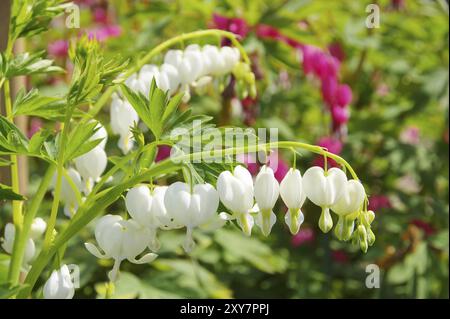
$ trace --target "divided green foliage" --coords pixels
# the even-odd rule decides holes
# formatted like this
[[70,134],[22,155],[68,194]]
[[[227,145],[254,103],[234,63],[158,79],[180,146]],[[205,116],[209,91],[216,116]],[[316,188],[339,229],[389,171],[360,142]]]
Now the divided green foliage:
[[26,115],[39,117],[51,120],[63,120],[65,113],[65,107],[66,101],[61,98],[44,96],[40,95],[37,89],[33,89],[25,94],[25,90],[21,89],[18,93],[14,102],[13,109],[13,116]]
[[13,191],[11,187],[0,183],[0,201],[7,200],[24,200],[25,198],[21,195]]
[[94,133],[99,129],[97,121],[91,121],[76,125],[75,129],[70,132],[68,139],[71,142],[66,145],[65,151],[64,162],[69,161],[84,154],[88,152],[98,145],[102,140],[102,139],[89,140]]
[[44,73],[64,72],[64,70],[57,66],[53,65],[53,60],[44,58],[46,51],[39,51],[31,54],[27,52],[15,55],[8,59],[2,52],[0,59],[0,76],[3,77],[10,78],[15,76],[30,75]]

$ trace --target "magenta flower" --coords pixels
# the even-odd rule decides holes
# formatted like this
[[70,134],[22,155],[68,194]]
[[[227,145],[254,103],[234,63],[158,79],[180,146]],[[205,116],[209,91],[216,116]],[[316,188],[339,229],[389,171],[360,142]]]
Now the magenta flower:
[[344,264],[348,263],[350,258],[349,259],[349,255],[344,250],[338,249],[336,250],[332,250],[331,252],[331,256],[334,262],[335,261],[337,263]]
[[229,18],[215,13],[214,15],[213,13],[213,23],[215,28],[228,31],[240,36],[240,37],[245,38],[249,32],[249,28],[245,20],[244,19],[236,18]]
[[67,41],[65,40],[58,40],[54,42],[53,42],[48,45],[48,50],[49,54],[55,57],[60,58],[64,58],[67,56],[68,52],[69,45]]
[[370,195],[368,209],[376,212],[377,211],[378,211],[385,208],[391,208],[392,206],[390,201],[388,197],[384,195],[372,195],[371,197]]
[[37,118],[33,117],[30,122],[29,127],[29,129],[27,133],[28,138],[31,139],[33,135],[39,131],[43,126],[43,121],[39,118]]
[[334,57],[341,62],[344,61],[346,56],[341,44],[338,42],[334,42],[328,46],[328,50],[333,57]]
[[257,175],[257,174],[259,171],[259,166],[257,162],[257,160],[255,156],[251,154],[238,154],[236,160],[237,158],[237,161],[246,165],[248,170],[251,174],[253,176]]
[[419,128],[414,126],[410,126],[403,130],[400,135],[400,141],[406,144],[415,145],[416,145],[420,143],[420,130]]
[[93,9],[92,14],[93,21],[97,23],[103,24],[107,24],[108,22],[108,18],[107,11],[105,8],[101,7],[97,7]]
[[155,160],[155,162],[158,162],[163,160],[169,157],[171,152],[171,147],[167,145],[160,145],[159,147],[158,145],[157,154]]
[[339,127],[347,123],[348,121],[350,116],[349,112],[348,107],[345,107],[333,106],[331,110],[333,124],[335,127]]
[[301,246],[305,244],[312,243],[315,239],[315,234],[312,228],[302,228],[296,235],[292,236],[291,243],[292,247],[297,247]]
[[275,28],[269,25],[261,24],[256,27],[256,35],[261,38],[268,39],[276,40],[281,38],[281,35],[279,31]]
[[278,182],[281,182],[288,171],[289,171],[290,167],[281,157],[278,152],[274,151],[269,155],[267,159],[268,161],[268,166],[273,169],[274,175],[275,177]]
[[423,220],[419,219],[414,219],[410,221],[410,224],[414,225],[420,229],[424,232],[426,236],[430,236],[436,233],[436,230],[434,226],[427,222]]
[[322,78],[321,88],[322,96],[327,105],[330,106],[334,105],[335,101],[336,94],[338,87],[337,79],[333,77]]
[[[328,150],[328,152],[338,155],[342,152],[343,145],[341,141],[340,140],[333,137],[323,137],[318,141],[317,145],[318,145]],[[314,159],[313,164],[315,166],[325,167],[325,160],[323,156],[318,156]],[[327,161],[327,166],[330,167],[336,167],[339,165],[332,159],[328,158]]]
[[346,84],[342,84],[338,86],[336,93],[336,102],[339,106],[344,107],[350,104],[352,100],[352,91],[350,87]]
[[94,38],[98,40],[99,42],[103,42],[107,40],[108,38],[112,38],[117,37],[121,35],[121,27],[117,25],[106,25],[101,27],[89,30],[88,32],[89,38]]

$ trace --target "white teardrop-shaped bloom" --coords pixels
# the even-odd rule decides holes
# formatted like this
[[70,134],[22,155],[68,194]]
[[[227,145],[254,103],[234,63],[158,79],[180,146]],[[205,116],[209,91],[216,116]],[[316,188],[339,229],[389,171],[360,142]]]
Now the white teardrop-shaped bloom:
[[172,94],[177,91],[178,88],[180,84],[180,78],[179,74],[177,70],[173,65],[166,63],[164,63],[160,68],[160,83],[158,83],[158,87],[162,90],[165,91],[169,91],[169,94]]
[[206,74],[218,75],[223,74],[226,69],[225,61],[220,53],[220,52],[217,46],[210,45],[206,45],[202,48],[202,52],[205,59],[209,63],[207,71],[206,70],[204,71],[208,73]]
[[365,191],[363,186],[360,181],[352,179],[353,180],[348,180],[344,188],[344,192],[337,203],[330,208],[338,215],[342,216],[354,213],[360,210],[363,204],[365,197]]
[[107,162],[107,156],[103,148],[97,146],[88,152],[74,159],[76,167],[83,179],[85,183],[87,192],[90,192],[93,182],[97,181],[103,173],[106,168]]
[[139,185],[129,190],[126,196],[125,202],[126,204],[127,210],[132,218],[137,222],[150,230],[149,247],[152,251],[156,251],[160,249],[160,244],[157,238],[157,229],[162,226],[160,218],[164,217],[166,213],[165,207],[163,202],[164,198],[164,194],[167,187],[157,187],[151,192],[147,185]]
[[95,132],[91,137],[90,139],[91,141],[99,139],[101,139],[101,142],[97,145],[104,149],[106,145],[108,136],[107,132],[104,126],[99,122],[96,123],[98,123],[96,127],[97,130]]
[[75,292],[75,288],[67,265],[62,265],[59,270],[53,270],[49,278],[46,282],[43,289],[43,294],[45,299],[72,299]]
[[216,214],[219,203],[219,197],[217,192],[211,184],[199,184],[194,186],[191,193],[191,188],[187,183],[177,182],[168,187],[165,195],[164,202],[167,210],[172,217],[187,228],[186,238],[183,246],[186,252],[191,251],[194,245],[194,242],[192,238],[192,229],[220,217]]
[[[183,62],[180,66],[180,74],[182,73],[181,70],[184,70],[182,83],[191,84],[199,78],[200,78],[203,73],[203,67],[204,69],[203,60],[203,56],[201,51],[195,50],[191,50],[184,53]],[[186,66],[190,66],[187,69]]]
[[155,65],[151,64],[147,64],[142,67],[139,72],[139,80],[141,83],[142,88],[143,86],[143,90],[142,94],[147,97],[149,93],[150,87],[153,80],[154,78],[157,84],[158,83],[160,75],[160,71],[158,67]]
[[[66,216],[70,218],[75,214],[77,210],[79,205],[77,197],[76,190],[80,193],[85,191],[85,186],[83,183],[81,176],[78,171],[73,168],[68,168],[66,171],[68,177],[70,178],[71,182],[69,182],[68,178],[63,174],[62,179],[60,200],[64,203],[64,212]],[[57,175],[53,177],[52,187],[55,187]]]
[[220,52],[220,53],[224,62],[224,68],[222,71],[223,73],[227,73],[231,72],[235,65],[239,62],[240,58],[240,53],[238,49],[227,46],[221,47]]
[[225,206],[230,210],[245,234],[250,235],[254,222],[253,218],[250,214],[254,204],[254,192],[252,176],[247,169],[239,165],[235,167],[233,174],[229,171],[225,171],[220,174],[217,181],[217,189],[220,199]]
[[138,74],[132,74],[129,78],[125,80],[125,84],[131,89],[136,92],[140,92],[143,94],[145,94],[145,89],[144,82],[141,81]]
[[274,176],[273,170],[269,166],[264,165],[256,177],[254,185],[254,194],[256,202],[258,206],[259,211],[256,220],[256,224],[260,227],[262,232],[265,236],[269,235],[272,228],[276,221],[276,216],[272,211],[278,198],[279,194],[279,186],[278,182]]
[[138,115],[134,109],[128,101],[123,100],[116,95],[113,96],[110,110],[111,126],[113,133],[118,134],[122,136],[128,135],[130,131],[130,127],[134,126],[134,123],[138,123],[139,119]]
[[35,240],[42,236],[44,233],[46,229],[47,225],[45,221],[42,218],[38,217],[33,220],[30,230],[30,237]]
[[104,215],[97,223],[95,231],[95,237],[99,246],[103,251],[103,253],[94,245],[90,243],[85,243],[86,248],[95,256],[99,258],[113,258],[115,261],[113,268],[109,275],[110,281],[115,281],[121,262],[126,259],[133,263],[138,264],[147,263],[152,261],[158,256],[152,253],[148,253],[139,259],[135,258],[144,251],[148,244],[150,233],[149,229],[140,225],[132,219],[127,220],[123,220],[121,216],[115,215]]
[[303,176],[303,188],[308,198],[315,204],[322,207],[322,213],[319,222],[319,226],[323,232],[327,232],[333,227],[333,222],[329,210],[330,207],[338,202],[345,191],[345,187],[347,182],[347,178],[344,172],[338,168],[331,168],[326,174],[322,167],[315,166],[308,169]]
[[[14,244],[15,234],[15,226],[11,223],[7,223],[5,227],[4,238],[1,238],[1,246],[8,254],[12,254]],[[24,266],[28,265],[30,261],[32,261],[35,255],[36,250],[34,241],[30,237],[26,243],[24,255],[23,260],[23,264]]]
[[179,67],[183,58],[183,51],[181,50],[168,50],[165,55],[164,58],[164,63],[167,63],[172,65],[177,68]]
[[301,209],[306,199],[306,195],[303,190],[303,186],[302,177],[300,171],[296,169],[291,168],[286,174],[280,184],[280,195],[288,210],[285,216],[285,221],[293,235],[297,234],[304,220],[304,216]]

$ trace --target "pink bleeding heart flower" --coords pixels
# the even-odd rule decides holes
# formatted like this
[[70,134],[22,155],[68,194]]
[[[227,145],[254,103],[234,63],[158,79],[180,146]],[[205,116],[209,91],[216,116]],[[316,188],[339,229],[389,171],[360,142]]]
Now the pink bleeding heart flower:
[[336,78],[332,77],[329,77],[322,79],[321,88],[322,96],[324,100],[328,106],[331,106],[335,104],[335,100],[336,94],[338,87],[338,83]]
[[315,234],[312,228],[302,228],[296,235],[292,236],[291,243],[292,247],[297,247],[301,246],[305,244],[312,243],[315,239]]
[[171,152],[171,147],[167,145],[160,145],[159,147],[158,145],[157,154],[155,160],[155,162],[158,162],[163,160],[169,157]]
[[48,45],[48,50],[49,54],[55,57],[60,58],[64,58],[67,56],[68,52],[69,45],[67,41],[65,40],[58,40],[54,42],[53,42]]
[[338,42],[334,42],[328,46],[328,49],[331,55],[337,59],[341,62],[344,61],[344,60],[346,56],[341,44]]
[[345,107],[333,106],[331,110],[333,124],[338,127],[347,123],[350,117],[348,107]]
[[256,27],[256,35],[261,38],[263,38],[275,40],[280,38],[281,36],[280,32],[275,28],[269,25],[263,24],[261,24]]
[[392,206],[388,196],[382,195],[371,195],[369,199],[368,209],[376,212],[381,210],[382,209],[387,208],[391,208]]
[[350,104],[352,100],[352,91],[350,87],[346,84],[342,84],[338,86],[336,93],[336,102],[339,106],[344,107]]
[[92,13],[92,17],[94,22],[102,24],[106,24],[108,23],[108,19],[107,10],[104,10],[106,9],[101,7],[97,7],[93,9]]
[[[342,153],[343,146],[342,142],[338,139],[333,137],[321,137],[317,143],[317,145],[327,149],[328,152],[338,155]],[[325,163],[325,160],[323,156],[318,156],[314,159],[313,164],[315,166],[319,166],[323,168]],[[327,160],[327,166],[330,167],[337,167],[339,166],[333,159],[329,158]]]

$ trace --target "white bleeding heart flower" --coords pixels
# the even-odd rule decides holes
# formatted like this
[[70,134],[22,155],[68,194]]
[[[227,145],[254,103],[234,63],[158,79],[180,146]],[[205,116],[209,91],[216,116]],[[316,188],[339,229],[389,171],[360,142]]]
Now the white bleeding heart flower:
[[110,281],[115,281],[122,261],[126,259],[131,262],[137,264],[149,263],[155,259],[157,255],[153,253],[147,253],[139,259],[135,258],[144,251],[148,244],[150,234],[149,229],[140,225],[132,219],[127,220],[123,220],[121,216],[115,215],[104,215],[97,223],[95,231],[95,237],[97,242],[103,253],[93,244],[89,243],[85,243],[86,249],[92,254],[98,258],[111,258],[115,260],[113,268],[109,274]]
[[148,186],[144,185],[139,185],[129,190],[125,199],[126,208],[132,218],[141,225],[148,228],[150,231],[150,235],[148,247],[153,251],[159,250],[160,244],[157,238],[157,229],[162,226],[161,219],[167,215],[165,207],[163,202],[165,193],[167,187],[157,187],[151,192]]
[[235,65],[239,62],[240,58],[240,53],[238,49],[227,46],[221,47],[220,52],[220,53],[224,62],[224,66],[223,73],[227,73],[231,72]]
[[47,225],[45,221],[42,218],[38,217],[33,220],[30,230],[30,238],[34,239],[35,240],[42,236],[44,233],[46,229]]
[[[15,236],[15,226],[11,223],[7,223],[5,227],[4,238],[1,238],[1,246],[8,254],[12,254]],[[23,260],[23,266],[26,267],[33,259],[35,255],[36,251],[35,244],[33,240],[29,238],[26,243],[24,255]]]
[[192,230],[200,225],[205,224],[214,219],[218,219],[217,210],[219,203],[219,197],[217,192],[211,184],[199,184],[192,187],[192,192],[190,185],[181,182],[177,182],[169,186],[165,194],[164,203],[167,210],[172,217],[186,227],[187,231],[185,240],[183,246],[186,252],[190,252],[195,244],[192,237]]
[[106,168],[107,162],[108,161],[107,156],[103,148],[98,145],[88,152],[74,159],[75,164],[76,168],[79,172],[85,184],[85,189],[88,194],[91,191],[93,183],[97,181],[103,173]]
[[366,194],[363,186],[360,181],[352,179],[347,181],[347,182],[344,186],[344,192],[340,198],[331,208],[337,215],[343,216],[351,214],[359,211],[362,207]]
[[206,61],[210,62],[206,65],[207,74],[218,75],[224,74],[226,70],[226,66],[225,61],[220,53],[220,52],[217,46],[210,45],[206,45],[202,48],[202,52],[205,60]]
[[177,91],[178,88],[180,84],[180,78],[179,74],[177,70],[173,65],[164,63],[160,68],[160,74],[159,81],[157,81],[157,84],[160,89],[164,91],[169,91],[169,94],[172,94]]
[[46,282],[43,289],[43,294],[45,299],[72,299],[76,290],[72,281],[71,275],[67,265],[62,265],[59,270],[54,270],[51,274],[49,278]]
[[279,195],[279,184],[275,177],[272,169],[268,166],[264,165],[256,177],[254,185],[254,195],[259,211],[255,221],[257,225],[261,228],[263,235],[268,236],[272,228],[276,221],[276,215],[272,212]]
[[93,140],[102,139],[100,143],[97,145],[104,149],[106,145],[108,136],[107,132],[104,126],[102,125],[98,122],[95,133],[91,136],[90,140],[92,141]]
[[[62,178],[60,199],[63,204],[64,202],[64,213],[67,217],[71,218],[75,214],[77,210],[79,205],[76,190],[79,192],[85,191],[85,186],[83,183],[81,176],[78,171],[73,168],[68,168]],[[53,179],[52,186],[54,189],[56,182],[56,173]],[[70,178],[70,183],[68,178]]]
[[154,78],[157,83],[159,82],[160,75],[160,71],[159,69],[156,65],[148,64],[142,67],[139,72],[139,80],[141,81],[141,85],[143,89],[144,90],[140,92],[145,95],[143,96],[148,96],[151,84]]
[[184,52],[181,50],[168,50],[165,55],[164,58],[164,63],[167,63],[172,65],[177,68],[179,67],[182,61]]
[[217,189],[221,202],[234,214],[230,217],[237,219],[238,224],[246,235],[251,236],[251,230],[254,224],[254,220],[250,213],[253,212],[254,198],[254,190],[252,177],[249,171],[242,166],[237,165],[232,173],[229,171],[225,171],[220,174],[217,181]]
[[299,170],[291,168],[286,174],[280,184],[280,195],[288,210],[285,216],[285,221],[293,235],[297,234],[304,220],[304,216],[301,209],[306,199],[306,195],[303,189],[303,183],[301,174]]
[[140,78],[138,74],[133,74],[125,80],[125,84],[134,91],[136,92],[140,92],[143,94],[145,94],[145,88],[146,90],[145,84]]
[[333,222],[329,211],[330,207],[337,203],[340,199],[344,192],[347,181],[347,178],[344,172],[338,168],[332,168],[326,172],[324,171],[322,167],[315,166],[308,169],[303,176],[303,188],[308,198],[316,205],[322,207],[322,212],[319,221],[319,226],[323,232],[327,232],[333,227]]
[[121,100],[117,95],[113,95],[110,111],[111,126],[112,132],[121,136],[118,143],[119,148],[126,154],[132,147],[134,143],[132,139],[132,135],[130,129],[134,124],[139,122],[139,118],[137,113],[128,101]]

